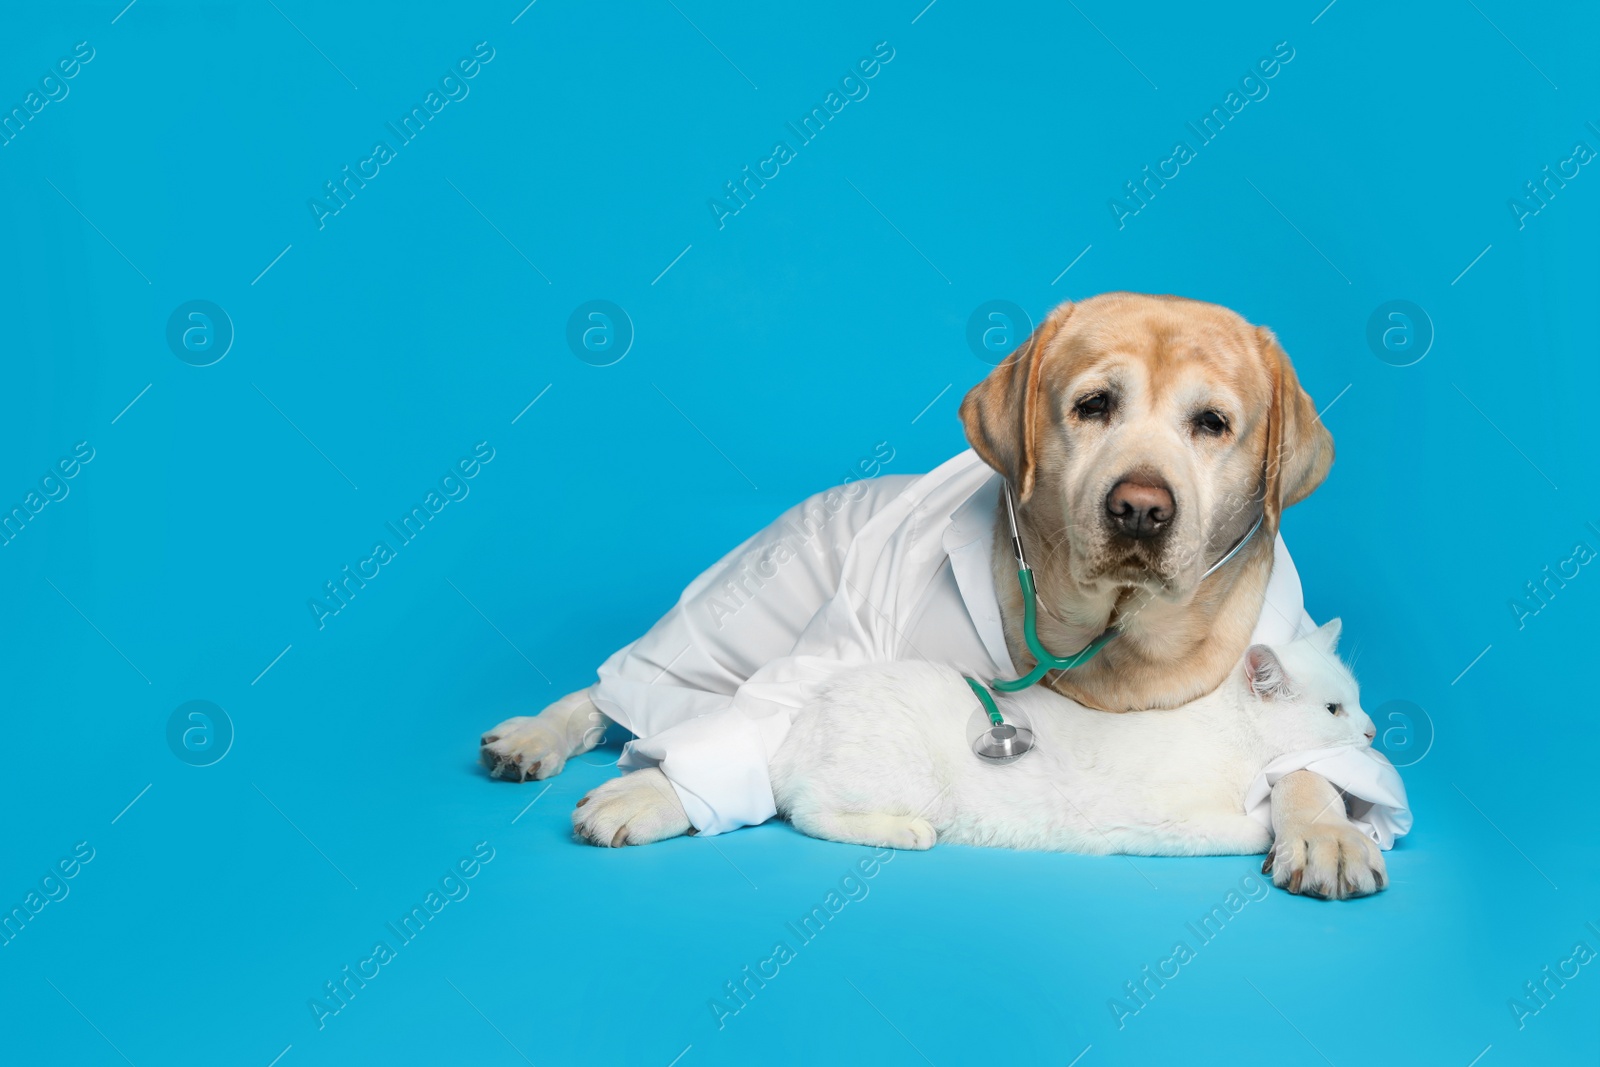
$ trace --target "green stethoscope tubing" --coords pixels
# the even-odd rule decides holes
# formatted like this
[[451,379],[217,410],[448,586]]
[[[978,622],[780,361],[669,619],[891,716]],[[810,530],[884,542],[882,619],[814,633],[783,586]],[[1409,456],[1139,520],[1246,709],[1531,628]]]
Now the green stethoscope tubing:
[[964,676],[966,681],[980,700],[988,717],[993,725],[998,726],[1002,724],[1004,720],[996,705],[994,700],[988,689],[981,683],[969,676]]
[[1024,599],[1024,636],[1026,644],[1036,661],[1034,668],[1021,677],[1011,680],[991,679],[990,686],[994,689],[1005,693],[1017,692],[1037,684],[1050,670],[1075,668],[1089,661],[1120,632],[1113,627],[1108,629],[1075,654],[1067,657],[1058,657],[1046,650],[1037,634],[1036,619],[1037,596],[1032,570],[1025,565],[1019,568],[1018,577]]
[[[1117,628],[1111,626],[1074,655],[1059,658],[1045,648],[1037,633],[1037,594],[1033,574],[1024,555],[1012,487],[1007,480],[1002,486],[1011,532],[1014,553],[1018,562],[1018,579],[1024,602],[1024,640],[1036,662],[1034,667],[1021,677],[1012,680],[992,679],[987,687],[970,676],[964,678],[979,699],[990,722],[998,728],[1004,721],[990,690],[1006,693],[1018,692],[1037,684],[1051,671],[1073,669],[1089,661],[1120,634]],[[1232,559],[1259,530],[1265,518],[1264,512],[1226,554],[1209,567],[1201,577],[1202,582]]]

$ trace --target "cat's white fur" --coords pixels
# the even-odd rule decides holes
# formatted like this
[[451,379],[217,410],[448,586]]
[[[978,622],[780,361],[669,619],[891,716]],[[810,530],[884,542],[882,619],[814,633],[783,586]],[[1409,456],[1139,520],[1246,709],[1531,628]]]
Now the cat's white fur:
[[1176,709],[1117,714],[1087,709],[1041,686],[999,699],[1001,712],[1014,722],[1026,715],[1035,733],[1035,749],[1008,766],[988,763],[974,756],[969,740],[985,721],[976,697],[960,674],[938,663],[902,662],[862,667],[839,676],[797,717],[770,768],[779,813],[808,835],[849,843],[922,849],[938,841],[1026,849],[1154,855],[1254,854],[1267,851],[1272,832],[1244,813],[1244,793],[1256,774],[1277,756],[1338,745],[1369,746],[1375,727],[1360,706],[1357,683],[1335,652],[1340,625],[1336,619],[1306,637],[1276,649],[1256,644],[1215,692]]

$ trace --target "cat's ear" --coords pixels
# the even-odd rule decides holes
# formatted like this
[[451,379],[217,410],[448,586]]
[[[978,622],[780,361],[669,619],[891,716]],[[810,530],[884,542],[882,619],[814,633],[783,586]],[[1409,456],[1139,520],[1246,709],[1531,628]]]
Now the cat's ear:
[[1324,652],[1331,655],[1335,652],[1342,632],[1342,619],[1334,618],[1320,627],[1307,638]]
[[1293,695],[1292,684],[1279,657],[1268,645],[1256,644],[1249,647],[1245,655],[1245,668],[1251,691],[1256,698],[1263,700],[1283,699]]

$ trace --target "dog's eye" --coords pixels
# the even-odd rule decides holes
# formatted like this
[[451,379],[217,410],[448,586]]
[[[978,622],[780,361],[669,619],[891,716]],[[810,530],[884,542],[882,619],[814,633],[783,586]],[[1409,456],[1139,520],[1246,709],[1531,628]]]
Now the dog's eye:
[[1338,703],[1328,703],[1324,706],[1330,714],[1337,715],[1342,711],[1342,705]]
[[1075,412],[1081,417],[1087,418],[1100,416],[1108,413],[1111,405],[1109,395],[1103,392],[1096,392],[1079,399],[1074,406]]
[[1214,436],[1220,436],[1228,430],[1228,423],[1225,417],[1213,410],[1206,410],[1196,416],[1194,422],[1197,429]]

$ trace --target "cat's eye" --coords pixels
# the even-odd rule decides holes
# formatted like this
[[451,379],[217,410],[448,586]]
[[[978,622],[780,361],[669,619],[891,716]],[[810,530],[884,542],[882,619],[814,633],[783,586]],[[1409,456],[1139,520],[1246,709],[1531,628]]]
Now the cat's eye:
[[1338,703],[1327,703],[1325,706],[1326,710],[1331,714],[1336,715],[1340,713],[1342,709],[1342,705]]

